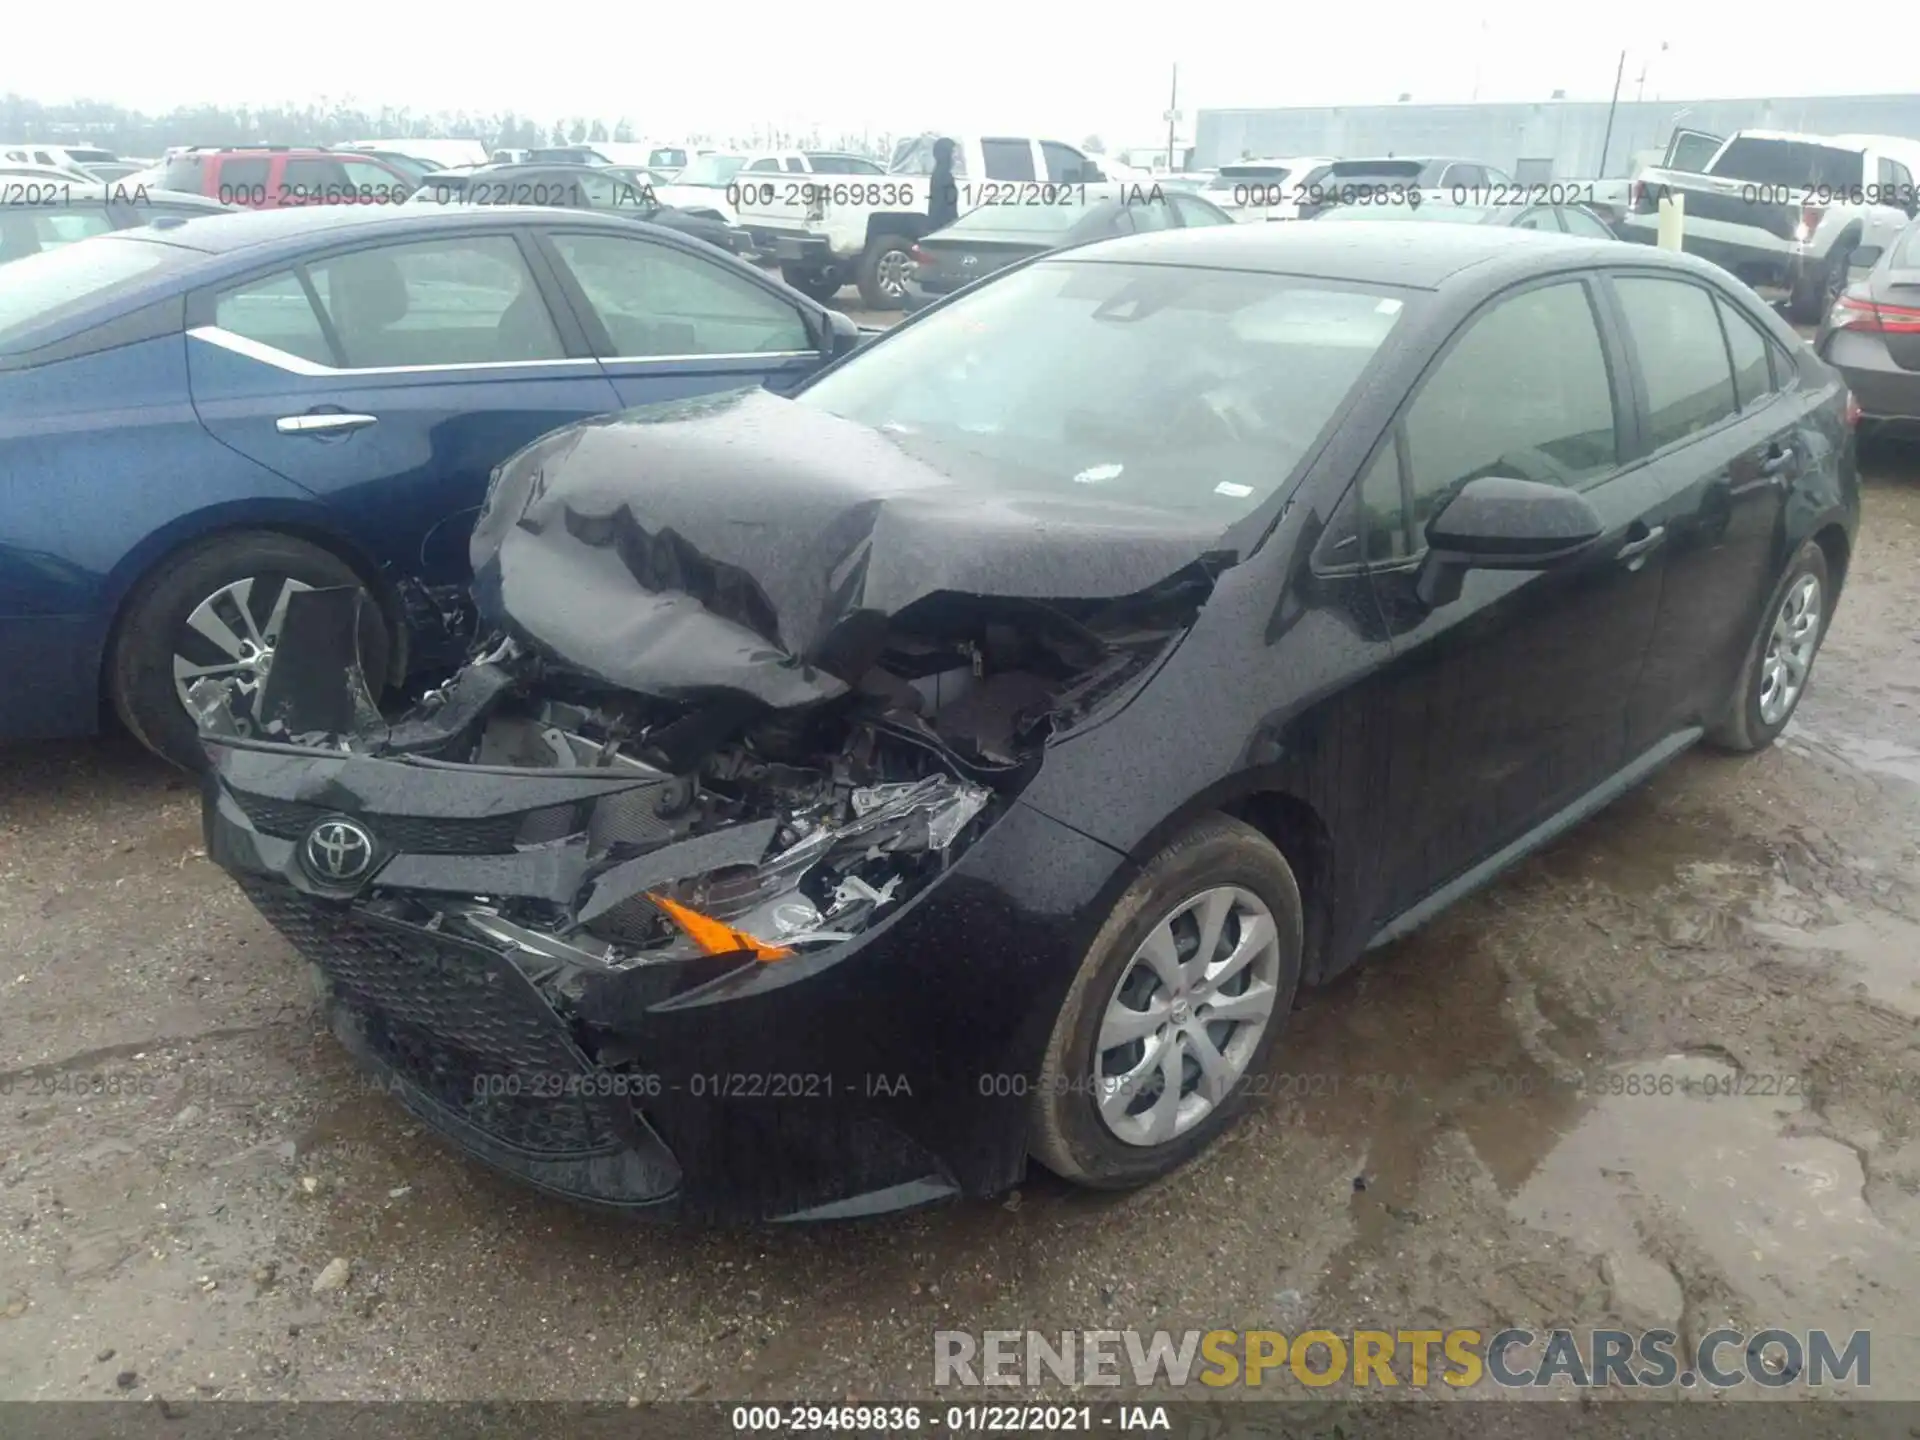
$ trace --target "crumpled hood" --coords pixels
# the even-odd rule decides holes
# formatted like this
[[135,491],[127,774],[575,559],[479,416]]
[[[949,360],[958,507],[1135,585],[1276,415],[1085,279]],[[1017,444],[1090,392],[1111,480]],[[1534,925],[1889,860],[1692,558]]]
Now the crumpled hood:
[[1218,525],[1100,497],[1017,490],[994,474],[955,475],[909,453],[878,431],[758,390],[726,393],[577,424],[545,437],[501,465],[472,539],[476,599],[484,619],[572,666],[625,689],[677,700],[735,691],[781,707],[833,697],[857,680],[885,618],[936,592],[1046,599],[1107,599],[1143,591],[1223,545]]

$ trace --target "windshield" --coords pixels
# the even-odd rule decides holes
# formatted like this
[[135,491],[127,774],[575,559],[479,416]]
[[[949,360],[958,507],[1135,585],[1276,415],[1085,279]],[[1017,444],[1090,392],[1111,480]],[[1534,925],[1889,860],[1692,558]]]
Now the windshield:
[[730,183],[745,163],[747,157],[740,155],[704,155],[693,159],[676,178],[676,184],[720,188]]
[[59,320],[63,315],[144,274],[181,261],[191,253],[173,247],[111,237],[97,237],[92,243],[63,245],[0,266],[0,349],[16,348],[12,343]]
[[688,162],[687,152],[682,148],[655,148],[649,152],[647,163],[649,167],[676,168],[685,166]]
[[1764,185],[1837,187],[1848,188],[1861,186],[1863,178],[1863,157],[1860,152],[1812,143],[1737,136],[1728,143],[1710,167],[1711,175]]
[[1150,265],[1052,261],[1014,272],[923,318],[828,374],[797,397],[799,402],[877,429],[902,448],[951,474],[977,478],[983,486],[1072,495],[1101,494],[1124,503],[1217,516],[1224,527],[1255,508],[1281,485],[1335,414],[1400,317],[1406,302],[1394,294],[1301,277]]
[[1340,206],[1321,213],[1314,223],[1392,220],[1415,220],[1467,224],[1485,223],[1493,213],[1491,207],[1449,204],[1429,201],[1418,205],[1403,203],[1363,203]]

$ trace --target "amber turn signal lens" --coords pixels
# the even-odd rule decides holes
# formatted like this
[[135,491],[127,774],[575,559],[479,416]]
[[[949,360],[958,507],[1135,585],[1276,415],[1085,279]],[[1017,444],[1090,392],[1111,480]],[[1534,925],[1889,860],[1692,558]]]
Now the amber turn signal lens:
[[724,954],[743,951],[751,952],[756,960],[765,963],[790,957],[795,952],[786,947],[769,945],[748,934],[736,930],[722,922],[660,895],[648,891],[648,898],[682,929],[684,933],[708,954]]

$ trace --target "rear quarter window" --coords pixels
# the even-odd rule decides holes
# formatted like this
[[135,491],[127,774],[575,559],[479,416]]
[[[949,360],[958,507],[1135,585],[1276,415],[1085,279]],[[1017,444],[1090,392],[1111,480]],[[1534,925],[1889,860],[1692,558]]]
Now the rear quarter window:
[[81,313],[118,288],[159,271],[183,264],[189,253],[170,246],[102,235],[89,244],[65,244],[0,267],[0,353],[29,349],[54,335],[65,321]]

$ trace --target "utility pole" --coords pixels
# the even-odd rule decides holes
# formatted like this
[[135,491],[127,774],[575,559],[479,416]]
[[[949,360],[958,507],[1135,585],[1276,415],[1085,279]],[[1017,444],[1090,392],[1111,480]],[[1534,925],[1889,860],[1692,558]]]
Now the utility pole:
[[1177,107],[1178,81],[1178,65],[1175,61],[1172,67],[1172,86],[1166,118],[1168,122],[1167,167],[1170,173],[1175,170],[1176,129],[1180,115]]
[[1605,178],[1610,141],[1622,82],[1627,51],[1623,49],[1620,53],[1616,74],[1616,79],[1609,108],[1598,175]]

